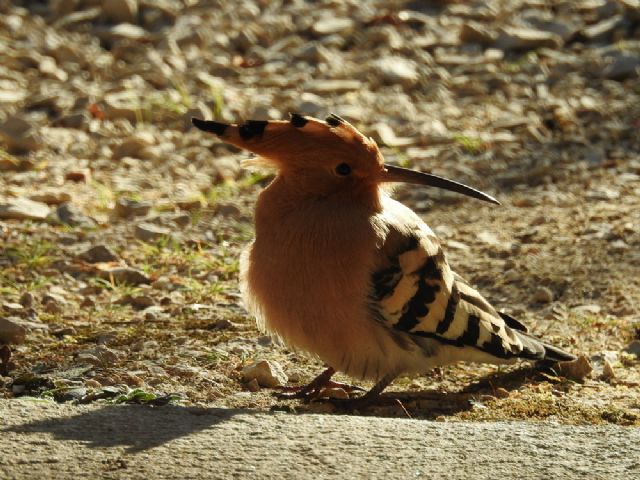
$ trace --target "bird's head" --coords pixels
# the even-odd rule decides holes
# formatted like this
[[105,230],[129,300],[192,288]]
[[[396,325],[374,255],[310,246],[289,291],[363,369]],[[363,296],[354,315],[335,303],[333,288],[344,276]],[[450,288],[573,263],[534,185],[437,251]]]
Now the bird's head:
[[220,123],[193,118],[191,123],[201,130],[216,134],[224,141],[254,153],[277,168],[280,176],[301,188],[307,194],[322,196],[342,194],[349,195],[359,192],[376,191],[381,183],[400,182],[432,186],[452,191],[493,203],[500,203],[489,195],[462,184],[434,175],[385,164],[381,153],[375,141],[365,136],[344,119],[331,113],[324,121],[291,113],[290,121],[248,121],[241,125]]

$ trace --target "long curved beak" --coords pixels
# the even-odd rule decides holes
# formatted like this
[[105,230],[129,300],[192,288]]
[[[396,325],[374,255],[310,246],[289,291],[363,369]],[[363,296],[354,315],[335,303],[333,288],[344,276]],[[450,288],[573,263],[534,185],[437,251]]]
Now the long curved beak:
[[398,182],[435,187],[469,196],[477,199],[499,205],[501,203],[493,197],[485,193],[463,184],[435,175],[390,165],[385,164],[385,170],[381,177],[381,182]]

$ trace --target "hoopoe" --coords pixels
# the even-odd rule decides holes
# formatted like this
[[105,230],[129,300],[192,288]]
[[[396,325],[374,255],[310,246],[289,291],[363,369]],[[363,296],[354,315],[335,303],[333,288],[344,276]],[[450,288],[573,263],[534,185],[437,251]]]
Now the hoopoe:
[[437,237],[415,212],[390,197],[383,185],[398,182],[438,187],[497,204],[495,198],[467,186],[441,177],[385,164],[376,142],[333,113],[324,121],[292,113],[290,121],[248,121],[241,125],[191,119],[196,128],[218,135],[223,141],[255,153],[278,171],[273,181],[260,193],[255,210],[255,238],[241,256],[241,290],[246,304],[261,329],[274,334],[290,346],[314,354],[329,367],[293,396],[309,400],[318,396],[324,387],[336,384],[330,380],[335,371],[376,382],[372,389],[356,400],[363,404],[378,396],[398,375],[424,373],[433,368],[460,361],[510,363],[517,359],[565,361],[575,357],[530,335],[523,323],[497,310],[465,280],[452,271]]

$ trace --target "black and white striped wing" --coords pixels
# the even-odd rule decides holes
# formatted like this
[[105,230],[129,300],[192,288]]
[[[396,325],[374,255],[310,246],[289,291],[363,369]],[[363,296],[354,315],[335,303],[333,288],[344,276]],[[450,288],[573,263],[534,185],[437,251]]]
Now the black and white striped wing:
[[391,328],[416,336],[432,338],[444,344],[460,347],[469,347],[468,358],[473,360],[474,352],[486,354],[502,359],[517,357],[539,358],[544,355],[544,348],[535,348],[536,353],[522,345],[524,338],[513,330],[527,331],[519,322],[498,313],[479,293],[451,271],[437,237],[411,210],[396,202],[391,201],[379,218],[379,229],[385,237],[379,249],[378,265],[371,279],[370,307],[376,318]]

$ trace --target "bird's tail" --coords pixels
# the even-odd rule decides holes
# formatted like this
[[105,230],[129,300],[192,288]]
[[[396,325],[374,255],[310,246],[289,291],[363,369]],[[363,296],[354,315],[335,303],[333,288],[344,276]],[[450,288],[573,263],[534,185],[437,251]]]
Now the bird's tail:
[[540,340],[525,332],[514,330],[514,331],[522,343],[524,348],[520,355],[521,357],[534,360],[557,362],[570,361],[577,359],[574,355],[565,351],[558,347],[551,345]]

